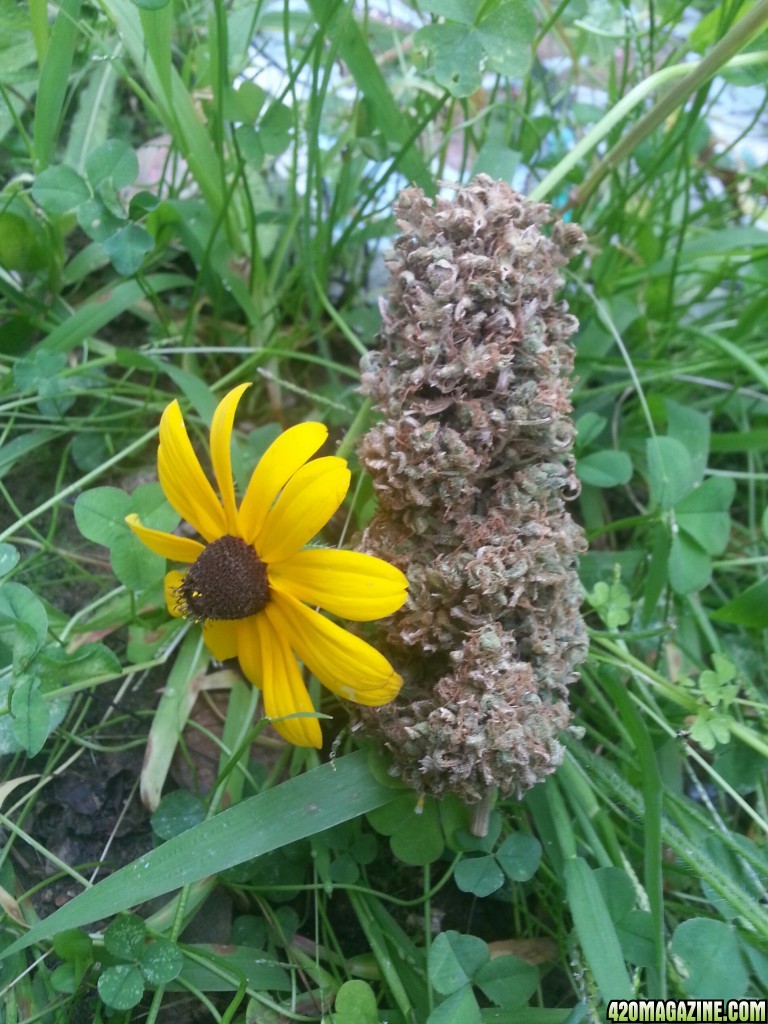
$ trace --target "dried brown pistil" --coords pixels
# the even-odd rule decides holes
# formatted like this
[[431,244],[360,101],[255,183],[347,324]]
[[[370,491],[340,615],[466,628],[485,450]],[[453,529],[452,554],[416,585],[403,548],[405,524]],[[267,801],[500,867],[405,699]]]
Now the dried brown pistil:
[[263,610],[269,599],[269,587],[266,566],[259,558],[254,549],[242,539],[231,535],[224,535],[207,546],[187,572],[176,592],[179,609],[184,616],[199,622],[207,620],[237,620],[253,615]]

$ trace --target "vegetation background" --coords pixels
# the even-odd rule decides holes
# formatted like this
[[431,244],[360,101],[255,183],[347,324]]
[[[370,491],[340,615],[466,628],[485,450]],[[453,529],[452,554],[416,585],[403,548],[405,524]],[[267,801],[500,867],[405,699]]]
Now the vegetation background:
[[[765,580],[768,383],[766,364],[766,3],[479,0],[271,3],[248,0],[0,0],[0,494],[0,802],[1,1004],[6,1022],[155,1021],[520,1024],[604,1019],[610,999],[749,996],[768,991]],[[588,232],[589,251],[569,269],[566,298],[580,321],[574,398],[582,495],[574,507],[592,545],[581,566],[592,652],[571,695],[581,736],[570,736],[562,769],[521,801],[498,804],[484,839],[470,835],[467,809],[395,788],[384,763],[341,733],[334,757],[283,747],[259,725],[255,695],[229,666],[210,672],[197,630],[168,619],[160,594],[164,563],[136,543],[122,521],[130,509],[158,528],[174,527],[153,470],[158,416],[175,396],[201,439],[217,401],[232,384],[254,379],[235,451],[242,477],[281,427],[310,417],[325,420],[349,457],[369,415],[357,390],[359,357],[375,344],[394,194],[410,182],[434,196],[443,180],[466,182],[481,170],[559,208]],[[370,483],[358,477],[344,527],[353,536],[373,511]]]

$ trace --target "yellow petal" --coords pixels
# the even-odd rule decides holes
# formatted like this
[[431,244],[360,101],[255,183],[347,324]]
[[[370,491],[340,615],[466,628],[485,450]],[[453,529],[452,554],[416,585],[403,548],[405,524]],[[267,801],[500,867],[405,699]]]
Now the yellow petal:
[[284,593],[312,606],[318,606],[336,615],[359,621],[368,621],[388,615],[400,608],[407,598],[408,580],[401,571],[382,559],[358,552],[328,549],[306,549],[268,569],[270,585]]
[[263,684],[263,669],[261,648],[256,620],[258,616],[254,615],[234,622],[236,629],[237,654],[243,673],[251,683],[261,689]]
[[203,639],[208,649],[216,660],[223,661],[237,656],[238,650],[236,620],[208,620],[203,623]]
[[244,383],[230,391],[217,406],[211,425],[210,438],[211,461],[221,497],[227,524],[227,532],[234,536],[238,535],[238,521],[231,462],[231,437],[236,407],[243,393],[252,384]]
[[287,718],[300,712],[314,714],[314,709],[295,658],[285,638],[272,628],[268,619],[263,614],[255,617],[263,659],[263,678],[264,710],[274,728],[286,739],[297,746],[321,748],[322,736],[318,720],[314,717]]
[[348,490],[351,476],[344,459],[331,456],[314,460],[296,471],[284,488],[276,502],[269,512],[263,529],[255,542],[259,557],[268,564],[279,562],[297,553],[328,521],[337,510]]
[[279,493],[294,473],[320,448],[327,438],[328,430],[322,423],[309,422],[296,425],[283,432],[269,447],[255,468],[239,510],[239,535],[249,543],[253,543],[261,530],[268,512]]
[[158,451],[158,474],[163,490],[171,506],[209,542],[227,533],[225,513],[202,469],[189,440],[178,403],[175,399],[164,411],[160,425],[160,443]]
[[179,605],[178,598],[175,592],[181,585],[184,579],[185,573],[178,570],[171,570],[164,576],[164,591],[167,608],[172,617],[183,618]]
[[141,523],[138,515],[132,513],[125,517],[125,521],[137,537],[152,551],[157,554],[174,561],[189,563],[194,563],[204,549],[204,545],[194,540],[177,536],[145,527]]
[[338,696],[364,705],[375,706],[387,703],[396,696],[402,685],[402,679],[376,649],[288,595],[273,590],[272,599],[263,611],[276,631],[285,637],[293,650],[319,681]]

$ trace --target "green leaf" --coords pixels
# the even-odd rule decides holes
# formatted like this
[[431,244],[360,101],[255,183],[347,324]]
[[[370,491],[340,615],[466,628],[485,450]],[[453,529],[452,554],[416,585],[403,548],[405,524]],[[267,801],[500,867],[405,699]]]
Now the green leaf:
[[[37,167],[47,167],[54,151],[62,120],[62,111],[65,100],[70,94],[69,81],[74,55],[81,38],[81,25],[80,20],[81,0],[62,0],[45,50],[39,52],[40,70],[31,136],[34,141],[34,160]],[[44,7],[43,16],[47,19],[47,12]],[[38,32],[43,31],[40,25]]]
[[80,433],[73,438],[71,451],[73,459],[78,469],[85,473],[89,473],[101,465],[108,458],[109,453],[105,439],[101,434]]
[[48,627],[48,619],[45,609],[40,601],[30,589],[22,584],[6,581],[0,585],[0,640],[10,648],[14,646],[14,634],[18,624],[22,623],[28,626],[34,639],[35,650],[39,649],[45,641]]
[[65,165],[47,168],[38,175],[32,187],[31,192],[34,199],[49,215],[60,216],[74,209],[91,197],[91,192],[87,183],[76,170]]
[[160,838],[166,840],[178,835],[200,823],[205,819],[205,805],[199,797],[186,790],[176,790],[163,796],[158,807],[153,813],[150,820],[153,832]]
[[490,814],[485,836],[476,836],[464,827],[458,829],[453,838],[457,849],[466,852],[475,852],[492,853],[501,833],[502,821],[498,810],[494,809]]
[[50,729],[49,707],[40,691],[40,679],[28,675],[20,684],[14,687],[10,708],[14,721],[14,734],[20,746],[31,756],[38,754],[48,737]]
[[317,832],[357,817],[389,802],[395,791],[376,782],[369,773],[366,753],[358,752],[337,759],[243,801],[160,846],[75,897],[44,920],[34,925],[20,938],[0,951],[1,959],[68,929],[82,926],[195,882]]
[[131,197],[129,204],[129,217],[134,220],[139,219],[145,214],[154,211],[160,204],[161,200],[153,192],[142,190]]
[[654,525],[650,547],[650,557],[644,589],[642,622],[645,627],[651,622],[660,597],[668,581],[669,563],[669,556],[671,548],[671,535],[666,523],[658,522]]
[[64,963],[53,969],[50,977],[50,981],[53,988],[56,992],[71,995],[75,993],[82,979],[82,974],[76,969],[74,965]]
[[[251,990],[269,992],[273,998],[275,992],[291,992],[292,985],[289,973],[276,963],[266,960],[263,945],[231,945],[195,944],[191,948],[200,958],[185,957],[183,969],[179,979],[179,983],[206,992],[218,992],[237,991],[238,985],[234,978],[244,978]],[[282,921],[278,918],[275,925],[282,928]],[[222,975],[221,967],[225,968],[227,973]],[[241,917],[235,923],[236,930]]]
[[666,406],[668,417],[668,435],[681,443],[688,453],[696,483],[703,479],[709,456],[710,446],[710,417],[692,408],[667,399]]
[[564,874],[568,904],[572,915],[577,936],[595,981],[604,1000],[632,998],[633,989],[627,972],[616,931],[593,873],[583,858],[571,857],[564,862]]
[[609,629],[614,630],[630,621],[631,595],[622,582],[618,579],[609,585],[604,581],[598,581],[591,592],[587,596],[588,603],[597,611],[603,621]]
[[138,515],[143,523],[151,528],[166,532],[172,532],[180,522],[180,516],[168,502],[158,482],[139,485],[130,496],[129,511],[134,512]]
[[144,981],[141,973],[137,967],[130,965],[119,965],[106,968],[98,978],[98,989],[99,995],[105,1004],[115,1010],[128,1010],[136,1006],[141,1001],[144,991]]
[[594,869],[593,874],[605,901],[606,907],[614,923],[621,922],[634,907],[636,903],[636,896],[631,879],[624,869],[612,867]]
[[436,16],[459,22],[468,26],[474,25],[479,7],[477,0],[423,0],[420,4],[421,9]]
[[136,915],[123,914],[110,924],[104,934],[104,946],[113,956],[128,960],[136,960],[144,949],[147,936],[146,930],[143,920]]
[[476,32],[484,47],[486,58],[483,69],[508,77],[521,77],[527,73],[531,65],[533,54],[532,42],[536,34],[538,24],[529,4],[524,0],[503,0],[477,24]]
[[60,959],[71,962],[83,959],[92,959],[93,943],[89,936],[80,930],[74,929],[58,934],[53,941],[53,948],[55,953]]
[[81,204],[77,211],[77,217],[78,223],[84,232],[93,240],[99,242],[104,242],[123,227],[124,221],[105,208],[104,204],[98,198],[91,198]]
[[647,439],[646,446],[648,465],[651,507],[668,510],[692,490],[697,480],[696,469],[687,450],[680,441],[670,437],[661,437]]
[[583,483],[601,488],[607,488],[628,483],[632,476],[633,470],[631,458],[627,453],[610,449],[590,453],[578,459],[576,469],[577,475]]
[[480,968],[474,977],[474,982],[481,990],[487,998],[506,1011],[524,1007],[540,984],[540,974],[536,967],[516,957],[507,955],[494,958]]
[[75,501],[74,510],[75,521],[83,536],[97,544],[109,547],[130,531],[124,521],[127,514],[133,510],[130,498],[122,491],[113,487],[98,487],[81,493]]
[[680,529],[685,531],[691,537],[710,555],[720,555],[727,546],[731,525],[729,511],[735,492],[735,484],[731,477],[710,477],[674,506],[675,521]]
[[227,89],[223,99],[224,115],[227,120],[234,122],[247,122],[252,124],[256,122],[267,98],[267,93],[253,81],[243,81],[238,86]]
[[112,284],[96,292],[78,306],[74,313],[52,330],[40,344],[48,351],[68,352],[107,324],[118,318],[119,314],[129,309],[136,303],[145,301],[146,294],[157,294],[168,289],[190,287],[190,279],[180,274],[155,274],[147,277],[140,284],[133,280]]
[[14,383],[22,390],[36,391],[44,381],[56,377],[67,365],[66,355],[59,353],[52,353],[36,347],[29,355],[17,361],[13,367],[13,373]]
[[688,594],[702,589],[708,585],[711,579],[712,571],[711,557],[696,543],[684,533],[680,532],[673,536],[671,546],[669,560],[669,578],[672,588],[679,594]]
[[275,101],[269,105],[259,123],[257,131],[259,141],[265,153],[273,156],[277,156],[284,152],[290,144],[294,125],[293,114],[285,104]]
[[482,75],[486,70],[510,77],[522,76],[527,72],[532,60],[532,41],[536,32],[536,21],[526,0],[503,0],[494,4],[478,19],[478,5],[456,0],[448,5],[455,18],[440,5],[439,14],[448,20],[426,26],[418,31],[414,38],[415,45],[427,51],[430,59],[429,69],[439,84],[457,97],[468,96],[482,86]]
[[446,931],[437,935],[430,949],[428,970],[430,982],[436,991],[443,995],[451,995],[469,983],[477,972],[490,958],[488,947],[484,941],[474,936],[461,934],[455,931]]
[[580,450],[588,446],[600,436],[607,425],[607,418],[595,412],[589,411],[578,417],[576,424],[577,437],[576,442],[577,448]]
[[110,563],[117,579],[131,591],[138,592],[150,589],[164,578],[166,570],[166,559],[149,550],[133,533],[129,532],[113,542],[110,548]]
[[136,512],[146,526],[168,532],[174,529],[180,518],[167,502],[158,484],[147,484],[138,487],[130,497],[116,488],[108,487],[97,488],[81,493],[75,503],[75,518],[80,532],[89,539],[110,548],[110,561],[116,576],[127,588],[136,592],[146,590],[158,583],[165,574],[166,560],[147,549],[131,531],[124,520],[128,512]]
[[482,1018],[478,1004],[470,986],[466,986],[450,996],[431,1013],[427,1020],[427,1024],[481,1024]]
[[617,932],[623,953],[627,961],[636,966],[646,968],[652,968],[656,962],[654,921],[650,912],[645,910],[633,909],[617,925]]
[[501,869],[492,855],[488,855],[469,857],[463,859],[457,864],[454,875],[454,879],[457,886],[461,891],[471,893],[477,897],[483,898],[498,890],[504,883],[504,873]]
[[[700,691],[711,706],[724,702],[731,703],[738,691],[738,684],[731,687],[726,686],[736,678],[737,670],[733,663],[719,653],[712,654],[713,670],[706,670],[701,673],[698,681]],[[729,699],[723,697],[725,693],[729,694]]]
[[759,629],[768,628],[768,576],[766,578],[751,586],[737,597],[726,603],[709,615],[712,620]]
[[436,801],[428,796],[421,802],[415,793],[408,791],[397,795],[391,804],[381,808],[368,816],[371,824],[376,831],[390,837],[390,845],[394,854],[405,863],[413,865],[424,865],[432,863],[441,856],[445,845]]
[[364,981],[355,979],[342,984],[337,993],[335,1003],[334,1024],[378,1024],[379,1019],[377,1009],[376,997],[369,984]]
[[13,545],[6,543],[0,543],[0,578],[6,575],[18,564],[19,558],[19,552]]
[[136,153],[125,141],[118,139],[110,139],[95,148],[86,156],[85,167],[87,177],[93,189],[106,179],[110,178],[115,188],[120,189],[132,184],[137,177],[139,168]]
[[56,435],[58,431],[47,429],[33,429],[28,434],[22,435],[4,443],[0,448],[0,478],[12,469],[16,462],[27,457],[36,449],[49,443]]
[[445,842],[440,823],[438,808],[435,800],[426,798],[421,813],[412,813],[410,819],[404,819],[402,826],[389,838],[392,851],[403,863],[416,866],[425,866],[433,863],[441,857],[445,846]]
[[39,388],[38,407],[43,416],[49,419],[61,419],[72,406],[76,397],[71,391],[71,386],[65,381],[58,377],[54,377],[41,381]]
[[742,957],[738,935],[732,928],[720,921],[695,918],[683,922],[676,928],[671,941],[671,953],[682,960],[688,975],[681,976],[681,984],[687,996],[699,998],[739,998],[746,995],[749,981]]
[[102,244],[114,267],[121,275],[130,276],[136,273],[141,267],[147,253],[151,252],[154,247],[154,237],[144,228],[134,223],[130,223],[125,226],[103,240]]
[[82,682],[88,679],[115,677],[120,674],[121,666],[117,655],[103,644],[94,642],[84,644],[71,652],[59,646],[49,646],[41,651],[35,666],[43,682],[50,685],[63,686],[75,679]]
[[14,679],[18,680],[28,669],[40,650],[41,646],[34,627],[25,621],[17,621],[15,628],[12,646],[13,655],[12,660]]
[[707,711],[702,711],[696,718],[690,730],[691,738],[707,751],[713,751],[718,744],[727,744],[730,739],[730,732],[731,720],[727,715],[717,714]]
[[165,985],[177,978],[183,969],[184,963],[184,958],[183,954],[176,944],[167,939],[159,939],[146,946],[140,958],[139,967],[147,983],[153,986]]
[[48,254],[46,234],[41,224],[31,216],[12,210],[0,210],[0,266],[7,270],[28,273],[43,269],[48,263]]
[[535,875],[541,860],[542,852],[540,843],[533,837],[524,833],[514,833],[506,838],[496,853],[496,858],[509,879],[516,882],[524,882],[529,880]]
[[439,85],[456,97],[467,97],[482,86],[481,65],[485,55],[483,44],[475,31],[468,32],[464,26],[453,23],[432,24],[418,30],[414,37],[414,45],[429,55],[428,69]]
[[332,860],[329,864],[327,876],[322,879],[330,883],[329,891],[332,891],[333,884],[344,885],[351,885],[357,882],[360,877],[360,871],[358,866],[352,857],[345,853]]
[[472,177],[484,173],[497,180],[511,181],[521,162],[521,156],[520,152],[499,141],[489,139],[480,148],[472,165]]

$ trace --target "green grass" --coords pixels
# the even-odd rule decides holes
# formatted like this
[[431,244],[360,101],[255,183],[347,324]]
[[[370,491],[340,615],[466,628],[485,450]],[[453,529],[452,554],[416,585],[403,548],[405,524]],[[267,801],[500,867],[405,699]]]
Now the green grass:
[[[0,203],[0,782],[1,1001],[7,1022],[335,1020],[335,1024],[598,1021],[609,999],[760,996],[768,989],[766,595],[768,378],[764,332],[768,247],[764,213],[766,173],[741,153],[765,133],[768,4],[703,6],[691,43],[675,30],[684,6],[534,6],[503,0],[478,4],[474,24],[458,24],[469,3],[420,3],[419,34],[366,10],[312,0],[303,15],[249,0],[137,5],[129,0],[18,5],[0,0],[0,156],[5,184]],[[178,396],[193,437],[202,444],[216,403],[232,385],[251,379],[235,447],[235,472],[243,479],[280,426],[321,418],[349,458],[372,415],[357,390],[360,355],[376,345],[382,250],[394,234],[393,192],[410,181],[433,195],[444,177],[511,176],[521,163],[530,168],[528,194],[561,208],[588,233],[588,252],[569,268],[563,295],[580,321],[573,400],[582,493],[572,507],[591,541],[581,566],[592,651],[571,694],[575,724],[560,771],[520,800],[495,805],[485,839],[469,835],[470,812],[450,796],[439,803],[398,788],[359,734],[341,733],[334,756],[285,748],[264,731],[255,697],[233,668],[212,669],[195,629],[168,618],[160,595],[163,566],[136,553],[120,524],[126,510],[167,517],[154,481],[157,425],[164,406]],[[740,96],[761,94],[743,141],[713,142],[715,104],[726,82]],[[373,512],[370,483],[356,475],[345,512],[351,540]],[[249,64],[248,40],[276,55],[277,75],[234,88]],[[162,138],[158,180],[137,188],[136,152]],[[63,839],[88,827],[94,838],[82,860]],[[544,51],[571,58],[557,76],[540,63]]]

